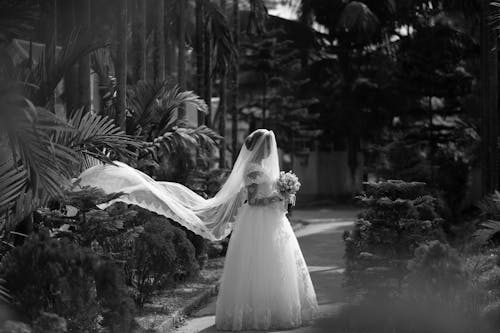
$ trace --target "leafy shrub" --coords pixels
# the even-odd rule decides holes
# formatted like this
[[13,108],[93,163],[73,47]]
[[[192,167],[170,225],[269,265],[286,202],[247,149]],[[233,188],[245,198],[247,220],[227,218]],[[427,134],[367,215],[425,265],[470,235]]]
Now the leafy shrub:
[[481,212],[479,220],[482,222],[479,229],[473,235],[476,242],[481,245],[500,245],[500,192],[496,191],[494,193],[486,197],[477,204]]
[[195,249],[182,230],[171,225],[167,219],[159,216],[152,216],[150,221],[145,224],[144,231],[135,239],[133,261],[132,266],[136,276],[137,289],[140,295],[139,303],[143,303],[154,291],[167,286],[175,281],[183,280],[197,273],[199,268],[195,256]]
[[121,332],[126,333],[131,331],[134,320],[134,315],[135,307],[132,299],[128,294],[123,278],[122,272],[113,262],[107,261],[100,264],[96,269],[95,275],[97,295],[101,305],[102,305],[103,325],[107,327],[113,332]]
[[500,301],[498,301],[488,305],[483,309],[482,313],[482,317],[488,324],[492,330],[498,332],[500,329]]
[[441,298],[446,301],[453,295],[460,291],[464,290],[466,286],[466,276],[462,261],[457,251],[449,246],[438,241],[432,241],[420,245],[415,251],[415,257],[409,261],[408,266],[409,273],[405,278],[408,284],[407,288],[411,293],[414,298],[425,298],[430,295],[434,298]]
[[89,250],[82,248],[66,239],[51,239],[46,231],[31,236],[22,246],[12,249],[3,259],[1,263],[0,272],[13,299],[13,303],[22,310],[31,321],[39,317],[41,311],[54,313],[66,319],[69,331],[80,331],[82,327],[91,329],[96,327],[99,308],[96,296],[93,273],[96,257]]
[[16,321],[8,320],[7,320],[0,329],[0,333],[32,333],[32,330],[30,326],[25,323]]
[[346,268],[346,280],[347,284],[356,288],[388,291],[400,288],[403,277],[408,273],[407,261],[413,257],[414,251],[421,243],[431,240],[444,238],[441,228],[441,220],[436,211],[436,199],[428,194],[425,188],[425,184],[417,182],[409,183],[402,181],[388,181],[376,183],[366,183],[366,193],[359,199],[368,207],[359,217],[352,231],[344,232]]
[[67,323],[65,319],[55,314],[51,313],[42,312],[40,317],[37,318],[33,325],[35,333],[45,333],[49,332],[54,333],[62,333],[67,332]]
[[342,308],[339,314],[330,321],[327,332],[371,333],[384,333],[388,332],[409,333],[452,333],[487,332],[482,322],[473,320],[462,316],[453,309],[445,304],[438,306],[428,303],[421,303],[408,299],[395,299],[391,300],[369,299],[357,304],[350,304]]

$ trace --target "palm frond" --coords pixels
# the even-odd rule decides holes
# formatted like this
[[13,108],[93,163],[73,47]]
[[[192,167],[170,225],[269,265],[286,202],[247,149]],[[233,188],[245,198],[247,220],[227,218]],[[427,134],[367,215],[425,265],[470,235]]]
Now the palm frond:
[[35,193],[41,189],[52,195],[60,194],[61,187],[69,177],[68,166],[76,161],[76,156],[71,150],[51,141],[51,135],[56,130],[63,132],[72,130],[66,124],[46,109],[36,107],[27,99],[2,84],[0,88],[0,102],[2,106],[0,113],[1,125],[13,157],[13,165],[22,166],[27,173],[28,184]]
[[236,57],[237,50],[234,45],[233,38],[231,31],[231,27],[223,10],[221,7],[210,1],[206,3],[207,21],[210,26],[206,28],[212,31],[211,35],[213,39],[213,56],[215,60],[215,65],[213,70],[217,73],[226,73]]
[[160,100],[167,90],[168,85],[168,81],[158,82],[139,81],[137,84],[129,88],[127,92],[127,102],[136,126],[142,128],[146,128],[154,119],[158,110],[160,104]]
[[8,290],[5,286],[6,281],[5,280],[0,278],[0,301],[5,302],[3,303],[8,303],[10,302],[12,297],[10,295]]
[[481,224],[482,228],[476,231],[473,235],[474,238],[481,244],[485,244],[489,242],[493,236],[494,236],[500,232],[500,221],[494,220],[488,220],[488,221]]
[[495,192],[481,200],[477,203],[477,207],[480,209],[482,217],[486,219],[500,219],[500,192],[496,190]]
[[127,135],[115,124],[113,120],[105,116],[91,114],[83,112],[83,107],[74,113],[67,123],[75,130],[67,133],[63,131],[56,133],[54,141],[69,148],[77,153],[79,157],[78,161],[77,172],[81,171],[82,167],[97,163],[96,160],[103,162],[111,162],[112,159],[126,159],[135,158],[137,148],[141,147],[142,142],[135,137]]
[[20,196],[25,190],[27,183],[27,172],[22,166],[16,167],[10,163],[4,163],[0,165],[0,212],[2,212]]
[[159,133],[160,135],[164,133],[169,130],[174,123],[173,120],[173,112],[178,109],[182,105],[189,105],[193,106],[197,110],[206,113],[208,108],[204,100],[197,95],[191,91],[181,91],[179,87],[176,86],[166,92],[162,98],[161,103],[162,115],[158,123]]
[[[94,33],[90,31],[74,30],[70,35],[61,51],[57,56],[52,52],[42,53],[39,63],[27,79],[27,81],[38,87],[36,94],[31,96],[32,99],[37,101],[39,105],[46,105],[55,88],[72,66],[78,62],[78,60],[94,51],[107,45],[106,41],[96,38]],[[49,50],[53,50],[55,41],[53,39]]]
[[204,152],[210,152],[217,148],[217,143],[222,137],[214,131],[206,126],[193,127],[185,122],[178,122],[171,130],[156,138],[152,142],[147,144],[143,149],[143,153],[150,153],[157,162],[161,158],[167,158],[172,155],[177,154],[184,154],[193,151]]

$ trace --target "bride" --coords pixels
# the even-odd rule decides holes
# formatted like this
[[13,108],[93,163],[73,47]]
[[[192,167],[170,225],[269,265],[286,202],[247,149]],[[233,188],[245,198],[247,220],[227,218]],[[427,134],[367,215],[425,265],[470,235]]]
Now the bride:
[[119,162],[114,165],[100,165],[84,171],[78,181],[80,186],[92,186],[102,188],[106,193],[125,192],[123,196],[114,200],[137,205],[172,219],[194,232],[210,240],[221,240],[233,231],[229,244],[216,307],[216,328],[222,330],[260,330],[293,328],[310,323],[316,316],[318,309],[315,292],[300,248],[286,215],[286,203],[276,190],[275,185],[279,175],[279,160],[274,132],[260,129],[250,134],[246,139],[231,173],[219,192],[212,199],[205,199],[178,183],[156,181],[139,171]]

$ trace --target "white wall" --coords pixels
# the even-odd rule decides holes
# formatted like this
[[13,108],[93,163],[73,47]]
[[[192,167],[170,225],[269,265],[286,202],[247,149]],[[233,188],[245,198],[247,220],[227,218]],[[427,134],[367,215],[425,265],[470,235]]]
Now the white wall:
[[332,198],[343,198],[353,196],[361,190],[362,186],[362,180],[363,158],[361,153],[358,157],[360,162],[353,182],[347,161],[347,151],[337,151],[325,152],[311,151],[308,155],[294,156],[293,166],[293,170],[301,180],[302,186],[299,196],[308,199],[327,197]]

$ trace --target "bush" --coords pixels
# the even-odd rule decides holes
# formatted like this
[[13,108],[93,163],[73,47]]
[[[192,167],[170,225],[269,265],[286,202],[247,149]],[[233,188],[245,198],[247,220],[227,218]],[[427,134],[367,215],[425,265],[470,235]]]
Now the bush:
[[400,289],[403,277],[408,273],[407,261],[413,257],[414,251],[420,244],[429,240],[440,240],[444,239],[441,227],[442,221],[436,212],[436,199],[427,193],[424,183],[396,181],[389,181],[376,183],[366,183],[366,193],[359,198],[367,206],[367,210],[359,216],[352,231],[344,232],[346,268],[346,281],[348,285],[360,289],[377,290],[386,292]]
[[482,317],[493,331],[498,332],[500,329],[500,301],[498,301],[488,305],[483,309],[482,313]]
[[173,282],[183,280],[198,273],[199,268],[195,256],[195,249],[182,230],[171,225],[167,219],[159,216],[152,216],[150,221],[145,224],[144,228],[144,232],[137,237],[134,244],[134,253],[131,266],[136,274],[137,288],[140,295],[138,301],[141,305],[154,291],[166,287]]
[[67,332],[67,323],[65,319],[58,316],[58,315],[51,313],[42,312],[40,317],[34,322],[34,333],[47,333],[49,332],[54,333],[62,333]]
[[13,249],[1,260],[0,274],[6,281],[6,285],[13,299],[13,303],[26,314],[31,321],[37,319],[42,311],[54,313],[66,319],[69,331],[80,332],[82,327],[89,328],[90,331],[96,327],[99,310],[96,294],[93,275],[96,258],[89,250],[82,248],[66,239],[50,239],[47,232],[43,231],[33,235],[21,246]]
[[438,241],[433,241],[420,245],[415,251],[415,256],[408,264],[409,273],[405,278],[408,284],[407,288],[414,298],[426,298],[431,295],[433,299],[441,299],[447,302],[454,296],[458,296],[459,292],[465,290],[467,281],[463,263],[457,251],[449,246]]
[[97,267],[95,275],[97,295],[102,307],[103,320],[102,324],[110,329],[111,332],[122,332],[124,333],[131,332],[134,321],[134,317],[135,307],[132,299],[128,294],[124,281],[122,272],[113,262],[107,261],[102,263]]

